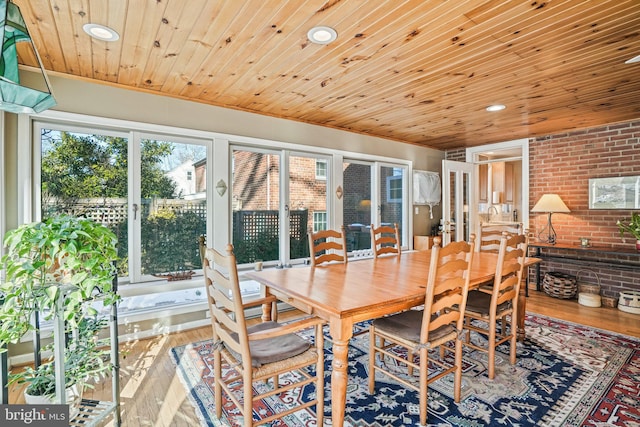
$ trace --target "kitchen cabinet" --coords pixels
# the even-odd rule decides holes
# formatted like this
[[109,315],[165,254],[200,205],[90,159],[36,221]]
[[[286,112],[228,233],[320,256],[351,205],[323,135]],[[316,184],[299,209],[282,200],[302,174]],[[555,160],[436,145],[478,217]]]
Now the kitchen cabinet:
[[488,173],[489,167],[488,169],[488,164],[479,164],[479,193],[478,197],[479,199],[479,203],[487,203],[489,199],[488,197],[489,191]]
[[499,203],[513,204],[516,199],[516,193],[515,170],[514,162],[496,162],[491,164],[491,191],[487,194],[493,194],[493,192],[500,192],[500,199]]
[[514,164],[509,162],[504,164],[504,203],[513,203],[515,199],[515,187]]

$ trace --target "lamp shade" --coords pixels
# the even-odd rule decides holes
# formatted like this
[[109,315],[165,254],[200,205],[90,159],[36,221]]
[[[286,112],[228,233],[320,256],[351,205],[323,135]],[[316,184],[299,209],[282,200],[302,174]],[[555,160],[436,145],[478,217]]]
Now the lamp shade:
[[544,194],[538,201],[530,212],[561,213],[566,213],[570,212],[567,206],[557,194]]
[[[57,104],[51,92],[49,83],[40,59],[27,29],[23,18],[18,7],[7,0],[0,0],[0,31],[3,37],[2,50],[0,57],[0,109],[14,113],[39,113]],[[36,60],[42,76],[42,89],[34,87],[29,87],[21,84],[19,76],[18,63],[18,44],[20,44],[20,52]]]

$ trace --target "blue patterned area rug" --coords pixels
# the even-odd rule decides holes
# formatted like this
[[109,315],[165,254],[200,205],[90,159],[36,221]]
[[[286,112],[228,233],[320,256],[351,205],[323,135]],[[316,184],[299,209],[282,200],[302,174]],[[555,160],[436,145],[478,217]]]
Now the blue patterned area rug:
[[[486,354],[465,349],[462,400],[457,404],[453,401],[452,376],[445,377],[429,387],[428,426],[588,426],[597,427],[620,426],[640,426],[640,339],[529,314],[526,320],[527,337],[524,343],[518,343],[517,364],[512,367],[508,362],[508,346],[500,347],[497,353],[495,380],[488,380],[486,372]],[[368,333],[352,339],[349,355],[349,378],[345,426],[419,426],[417,394],[385,377],[376,380],[376,394],[368,394]],[[223,420],[215,418],[213,393],[211,341],[206,340],[171,349],[172,359],[204,426],[242,426],[242,419],[234,406],[223,398]],[[296,406],[316,390],[312,384],[303,389],[254,405],[254,412],[264,416],[284,407]],[[272,422],[271,427],[316,426],[315,412],[305,410]],[[330,385],[331,343],[327,341],[325,346],[326,366],[325,425],[330,425]],[[257,382],[253,387],[265,387]]]

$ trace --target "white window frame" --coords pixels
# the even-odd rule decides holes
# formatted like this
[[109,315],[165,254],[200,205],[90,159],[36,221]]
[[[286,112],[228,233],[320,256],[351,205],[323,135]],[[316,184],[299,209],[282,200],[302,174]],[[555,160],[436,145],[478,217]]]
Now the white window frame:
[[[315,211],[313,214],[313,233],[317,232],[321,230],[325,230],[327,227],[328,222],[327,217],[327,211]],[[318,228],[318,224],[322,224],[324,228]],[[318,217],[319,219],[316,218]]]
[[[401,175],[395,175],[386,177],[386,203],[397,203],[402,201],[402,193],[400,198],[391,197],[394,193],[399,191],[402,192],[403,176]],[[401,183],[399,188],[392,187],[398,180]]]
[[[316,159],[315,164],[315,176],[316,180],[327,180],[329,164],[328,164],[327,160],[321,159]],[[322,167],[319,168],[320,165],[324,165],[322,170]],[[325,172],[323,173],[318,173],[323,170]]]

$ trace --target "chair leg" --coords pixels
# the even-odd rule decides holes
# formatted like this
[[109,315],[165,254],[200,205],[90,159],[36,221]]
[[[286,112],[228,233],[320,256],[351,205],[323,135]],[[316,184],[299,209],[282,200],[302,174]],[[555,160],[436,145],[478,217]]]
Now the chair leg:
[[[408,350],[410,352],[407,354],[407,358],[409,362],[410,363],[414,363],[415,359],[415,354]],[[413,366],[409,365],[407,365],[408,370],[407,368],[408,374],[409,376],[413,376],[414,372]]]
[[468,330],[468,334],[467,332],[465,339],[467,344],[471,343],[470,342],[471,330],[467,328],[467,325],[469,325],[471,323],[471,319],[465,317],[463,323],[463,330],[466,329]]
[[420,389],[419,396],[419,411],[420,425],[425,426],[427,421],[428,399],[428,394],[427,390],[428,384],[428,351],[425,347],[420,350],[420,356],[419,385]]
[[369,338],[369,393],[373,394],[375,390],[375,367],[376,363],[375,361],[376,353],[375,355],[376,343],[377,337],[374,330],[373,325],[369,330],[370,335]]
[[454,383],[454,400],[457,404],[460,402],[461,394],[462,364],[462,343],[461,339],[456,339],[455,344],[455,360]]
[[515,365],[516,361],[517,339],[517,329],[515,321],[516,317],[515,318],[515,311],[511,316],[511,321],[509,322],[510,344],[510,361],[511,365]]
[[253,418],[252,414],[253,400],[253,391],[252,386],[251,373],[243,375],[243,391],[244,407],[243,411],[244,425],[246,427],[253,427]]
[[324,350],[323,330],[322,325],[316,325],[316,341],[318,348],[318,352],[320,352],[316,366],[316,374],[317,378],[316,385],[316,397],[317,401],[316,406],[316,411],[317,425],[321,427],[323,426],[324,408],[324,358],[322,353]]
[[488,379],[494,379],[495,373],[495,364],[496,330],[496,319],[490,319],[489,331],[488,340]]
[[219,350],[214,353],[214,397],[216,413],[217,418],[220,419],[222,414],[222,400],[221,396],[222,392],[221,381],[222,381],[221,366],[221,356]]

